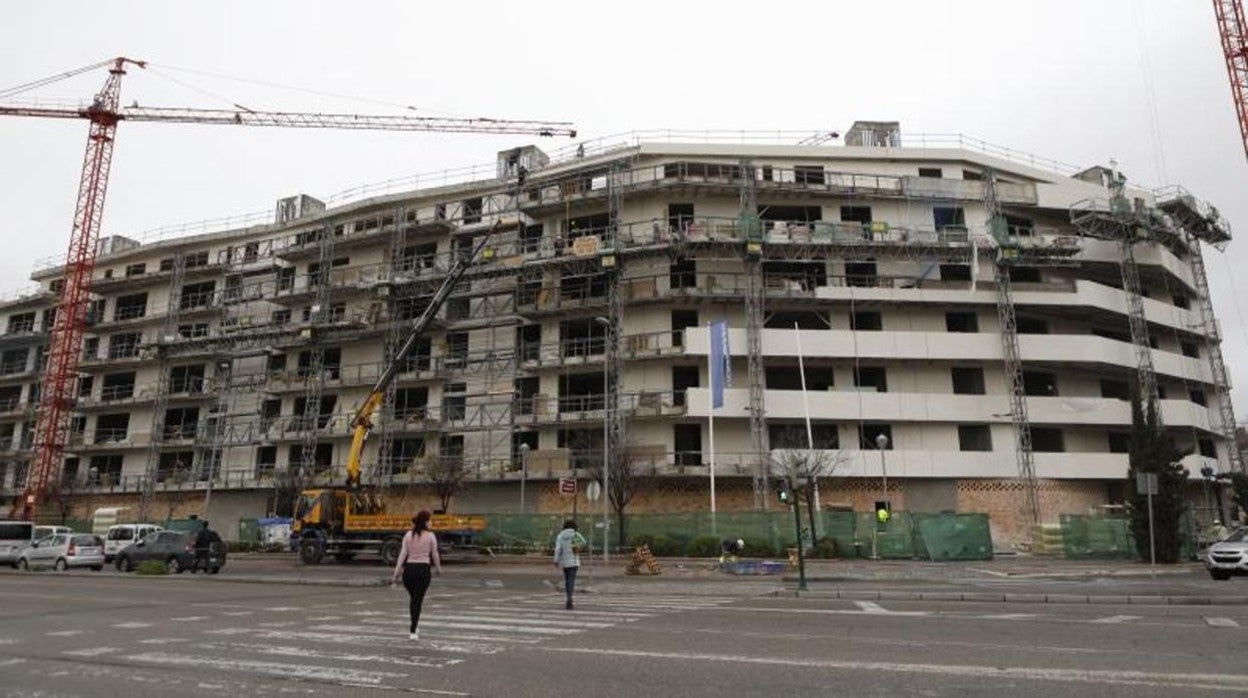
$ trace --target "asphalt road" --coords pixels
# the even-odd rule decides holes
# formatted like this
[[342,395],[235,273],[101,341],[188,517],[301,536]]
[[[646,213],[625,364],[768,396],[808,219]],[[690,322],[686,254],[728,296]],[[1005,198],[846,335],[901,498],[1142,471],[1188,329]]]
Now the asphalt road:
[[1035,695],[1162,696],[1248,693],[1248,662],[1243,651],[1248,627],[1248,606],[1148,606],[883,602],[752,596],[755,586],[653,580],[652,584],[599,583],[596,593],[581,595],[575,612],[564,611],[557,591],[514,581],[493,567],[450,571],[434,581],[419,642],[406,639],[405,596],[401,590],[233,582],[185,576],[153,579],[104,573],[84,576],[0,571],[0,696],[226,696],[430,694],[492,696],[776,695],[921,696]]

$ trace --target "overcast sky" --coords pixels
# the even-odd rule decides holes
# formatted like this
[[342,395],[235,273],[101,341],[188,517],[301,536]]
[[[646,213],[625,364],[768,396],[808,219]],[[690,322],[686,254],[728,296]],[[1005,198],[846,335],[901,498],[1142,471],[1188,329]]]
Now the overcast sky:
[[[843,130],[855,119],[897,119],[908,133],[960,133],[1082,166],[1116,159],[1132,181],[1149,186],[1179,182],[1216,205],[1248,236],[1248,167],[1240,144],[1212,8],[1208,1],[1128,0],[813,2],[527,2],[426,3],[418,2],[12,3],[0,25],[0,89],[123,54],[152,62],[153,71],[132,70],[123,83],[124,104],[221,107],[233,102],[252,108],[390,113],[394,104],[416,106],[421,114],[574,120],[585,137],[649,128]],[[103,231],[127,235],[174,224],[271,209],[276,198],[300,192],[321,196],[398,176],[493,161],[495,151],[526,141],[512,137],[255,129],[122,123],[118,139]],[[1,290],[23,284],[35,259],[65,254],[86,132],[86,122],[3,118],[0,123]],[[1248,278],[1233,278],[1248,260],[1248,240],[1206,257],[1234,383],[1248,387],[1248,327],[1234,290],[1248,290]],[[102,70],[38,91],[39,98],[88,98],[107,77]],[[1248,419],[1248,388],[1235,391],[1239,420]],[[301,88],[284,90],[202,73]]]

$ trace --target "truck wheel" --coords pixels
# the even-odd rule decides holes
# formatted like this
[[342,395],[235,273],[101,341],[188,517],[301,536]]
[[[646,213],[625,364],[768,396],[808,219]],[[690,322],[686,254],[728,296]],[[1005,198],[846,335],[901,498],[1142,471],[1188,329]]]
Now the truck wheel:
[[396,564],[399,556],[402,544],[401,540],[397,538],[391,538],[384,541],[380,549],[380,555],[383,562],[386,566],[392,566]]
[[310,539],[302,542],[299,549],[299,558],[302,563],[308,565],[320,564],[324,553],[318,541],[314,539]]

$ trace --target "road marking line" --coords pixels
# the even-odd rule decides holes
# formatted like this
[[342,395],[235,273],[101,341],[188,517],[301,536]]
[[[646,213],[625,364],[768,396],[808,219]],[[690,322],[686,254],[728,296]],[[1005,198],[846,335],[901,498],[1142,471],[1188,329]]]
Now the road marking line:
[[84,634],[85,631],[81,630],[66,630],[62,631],[49,632],[45,634],[49,636],[67,637],[71,637]]
[[177,617],[169,619],[175,622],[190,622],[206,620],[209,618],[206,616],[187,616],[185,617]]
[[771,665],[865,672],[950,676],[984,679],[1015,679],[1100,684],[1122,684],[1167,687],[1243,690],[1248,689],[1248,674],[1189,674],[1133,671],[1129,670],[1097,670],[961,665],[908,664],[893,662],[866,662],[707,654],[563,647],[536,646],[538,650],[556,653],[588,654],[655,659],[668,659],[682,662],[703,661],[722,663]]
[[306,619],[315,622],[325,622],[332,621],[341,620],[342,616],[319,616]]
[[417,656],[411,657],[396,657],[376,654],[364,655],[316,650],[303,647],[241,643],[208,643],[205,647],[216,649],[239,650],[269,655],[331,660],[391,664],[414,667],[437,668],[462,663],[462,659]]
[[66,651],[62,654],[73,656],[82,657],[94,657],[119,651],[119,648],[111,647],[96,647],[94,648],[87,648],[76,650]]
[[1205,617],[1204,620],[1209,626],[1227,628],[1237,628],[1241,627],[1239,623],[1231,618],[1221,617]]
[[168,638],[152,638],[139,641],[139,644],[172,644],[189,642],[190,640],[186,638],[176,638],[170,637]]
[[152,627],[153,623],[133,622],[127,622],[125,623],[115,624],[111,627],[122,629],[138,629]]
[[858,606],[860,610],[871,613],[889,613],[885,609],[875,602],[865,601],[855,601],[854,603]]
[[1100,624],[1118,624],[1141,619],[1141,616],[1129,615],[1116,615],[1114,616],[1100,618],[1090,621],[1091,623]]
[[308,678],[334,682],[373,686],[380,686],[385,680],[408,678],[408,674],[386,671],[328,667],[305,664],[289,664],[252,660],[212,658],[156,652],[130,655],[127,660],[143,663],[168,666],[207,667],[228,672],[247,671],[274,676]]
[[296,612],[305,610],[299,607],[278,606],[276,607],[270,607],[263,610],[271,612]]
[[[442,614],[427,614],[422,616],[422,624],[427,620],[434,621],[464,621],[488,623],[492,622],[509,623],[521,625],[544,625],[552,627],[564,627],[588,629],[598,629],[614,627],[614,623],[521,617],[469,614],[446,615]],[[410,622],[405,619],[378,619],[362,621],[371,624],[383,624],[406,625]]]
[[[429,621],[422,618],[420,625],[422,629],[427,627],[442,628],[453,630],[467,630],[526,633],[533,635],[570,635],[584,631],[577,629],[532,627],[500,624]],[[371,626],[337,625],[313,626],[312,630],[359,632],[376,633],[380,635],[405,636],[407,631],[391,630],[376,624]]]
[[233,617],[240,617],[254,615],[254,611],[233,611],[231,612],[223,612],[221,615]]
[[1005,613],[1003,614],[994,614],[975,616],[972,617],[983,619],[1002,620],[1012,620],[1031,619],[1039,617],[1041,614],[1033,613]]
[[0,667],[12,666],[26,662],[27,660],[23,658],[10,658],[8,659],[0,660]]

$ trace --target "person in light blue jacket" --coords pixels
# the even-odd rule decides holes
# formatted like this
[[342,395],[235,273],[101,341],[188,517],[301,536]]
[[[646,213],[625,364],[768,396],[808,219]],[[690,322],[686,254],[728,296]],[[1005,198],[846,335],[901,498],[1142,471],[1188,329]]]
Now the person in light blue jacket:
[[566,520],[560,533],[556,536],[554,550],[554,565],[563,571],[566,597],[565,609],[573,610],[573,596],[576,577],[580,564],[579,553],[586,544],[586,540],[576,529],[576,522],[572,520]]

